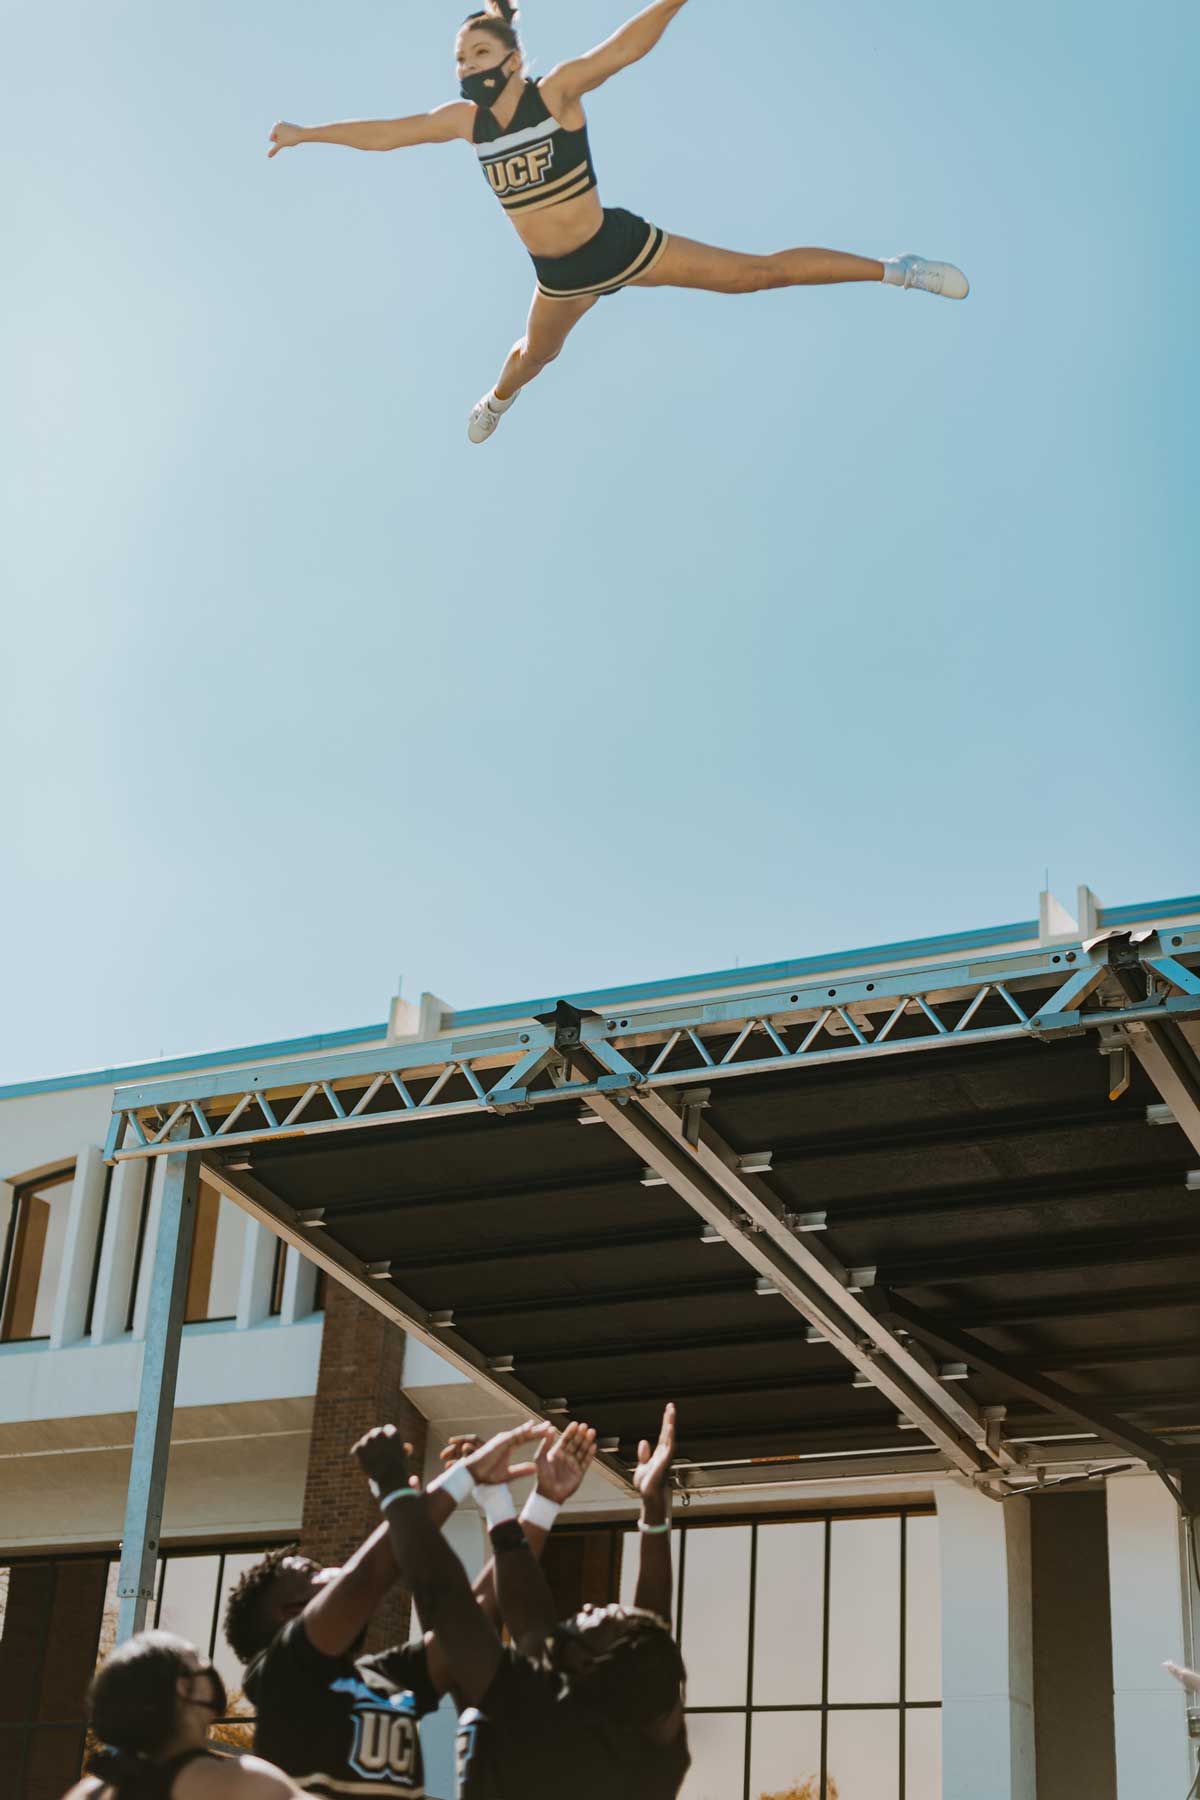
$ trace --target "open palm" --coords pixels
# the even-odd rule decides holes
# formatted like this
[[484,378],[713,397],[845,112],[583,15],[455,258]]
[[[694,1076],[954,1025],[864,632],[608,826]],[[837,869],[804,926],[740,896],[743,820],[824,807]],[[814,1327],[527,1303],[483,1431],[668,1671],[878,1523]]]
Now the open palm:
[[665,1495],[670,1471],[675,1452],[676,1409],[673,1403],[668,1403],[664,1410],[659,1438],[652,1450],[649,1440],[642,1440],[638,1448],[638,1462],[632,1477],[634,1485],[644,1501]]
[[543,1443],[537,1459],[537,1490],[542,1495],[560,1506],[573,1496],[581,1484],[596,1455],[596,1429],[573,1421],[551,1442]]

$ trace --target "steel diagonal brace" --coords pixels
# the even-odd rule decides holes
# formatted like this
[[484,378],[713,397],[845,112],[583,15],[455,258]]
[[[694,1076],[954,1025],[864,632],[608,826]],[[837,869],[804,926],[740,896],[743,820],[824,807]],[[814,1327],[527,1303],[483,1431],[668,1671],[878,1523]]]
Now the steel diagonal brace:
[[[1196,1026],[1173,1021],[1134,1021],[1122,1027],[1119,1013],[1113,1015],[1113,1024],[1122,1029],[1124,1038],[1194,1147],[1200,1153],[1200,1055],[1194,1045]],[[1135,1005],[1144,1003],[1145,970],[1149,969],[1191,996],[1192,973],[1180,965],[1176,976],[1173,959],[1157,955],[1157,943],[1145,944],[1126,933],[1107,939],[1104,946],[1111,975],[1125,997]]]
[[[974,1445],[986,1446],[987,1425],[968,1396],[956,1387],[947,1387],[927,1365],[921,1355],[884,1332],[864,1299],[850,1291],[849,1274],[821,1239],[794,1231],[764,1181],[741,1172],[738,1155],[708,1126],[701,1122],[695,1146],[689,1144],[684,1119],[656,1092],[639,1096],[638,1104],[653,1121],[708,1174],[748,1218],[756,1234],[767,1237],[811,1283],[814,1289],[848,1321],[853,1336],[880,1345],[893,1367],[923,1399],[927,1411],[932,1406]],[[1002,1449],[989,1452],[997,1463],[1018,1463],[1018,1455]]]
[[[650,1116],[644,1098],[622,1102],[601,1094],[589,1099],[589,1105],[605,1123],[755,1270],[762,1276],[856,1368],[967,1475],[998,1474],[997,1463],[982,1441],[985,1428],[970,1415],[967,1427],[949,1416],[948,1396],[939,1387],[936,1400],[924,1388],[930,1377],[916,1359],[902,1351],[864,1308],[851,1308],[844,1287],[837,1298],[823,1290],[800,1264],[800,1247],[789,1235],[786,1247],[767,1240],[766,1234],[747,1234],[736,1220],[723,1187],[699,1162],[695,1151]],[[921,1384],[896,1363],[901,1360],[921,1369]],[[682,1131],[682,1121],[662,1102],[658,1103]],[[746,1196],[758,1208],[757,1196]]]
[[1009,1358],[972,1336],[936,1320],[929,1320],[919,1309],[885,1289],[878,1302],[879,1316],[903,1327],[939,1354],[965,1361],[971,1367],[1001,1379],[1033,1402],[1059,1413],[1097,1437],[1156,1468],[1177,1466],[1181,1459],[1189,1461],[1189,1453],[1166,1444],[1134,1426],[1105,1406],[1103,1402],[1067,1389],[1039,1371],[1032,1377],[1022,1370],[1022,1360]]

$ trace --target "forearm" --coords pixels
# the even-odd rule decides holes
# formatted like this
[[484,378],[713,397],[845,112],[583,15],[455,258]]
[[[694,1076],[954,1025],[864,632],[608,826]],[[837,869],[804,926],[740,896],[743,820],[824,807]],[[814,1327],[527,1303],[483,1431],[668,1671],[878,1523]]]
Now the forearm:
[[658,1495],[644,1499],[639,1537],[640,1543],[639,1573],[634,1596],[634,1605],[670,1621],[672,1616],[674,1593],[674,1577],[671,1552],[669,1509],[664,1496]]
[[[485,1565],[473,1584],[473,1591],[484,1612],[494,1625],[507,1622],[501,1613],[497,1594],[494,1556]],[[529,1550],[534,1559],[540,1563],[549,1533],[538,1526],[524,1520],[522,1524]]]
[[358,120],[338,122],[319,126],[297,128],[300,134],[298,142],[330,144],[366,151],[386,151],[397,147],[395,122],[386,120]]
[[626,60],[630,62],[639,60],[655,47],[676,15],[687,0],[655,0],[652,4],[631,20],[614,36],[613,43],[619,45]]
[[305,1630],[314,1646],[326,1654],[338,1655],[353,1642],[373,1615],[383,1597],[398,1579],[399,1573],[386,1524],[381,1525],[349,1560],[333,1579],[322,1586],[304,1610]]
[[555,1623],[555,1612],[553,1598],[545,1576],[526,1539],[523,1543],[499,1551],[493,1559],[496,1601],[500,1615],[517,1648],[525,1654],[535,1654],[552,1631]]

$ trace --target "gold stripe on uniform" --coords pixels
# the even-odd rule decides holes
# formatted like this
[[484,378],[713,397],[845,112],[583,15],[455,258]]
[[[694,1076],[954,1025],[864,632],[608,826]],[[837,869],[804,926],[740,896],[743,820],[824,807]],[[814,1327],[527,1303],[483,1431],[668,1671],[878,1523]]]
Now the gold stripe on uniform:
[[524,190],[511,200],[500,197],[501,205],[509,212],[522,212],[536,210],[574,198],[594,185],[590,172],[585,168],[572,172],[558,182],[534,189]]
[[647,274],[658,262],[670,241],[668,234],[652,228],[651,238],[623,273],[606,281],[595,283],[572,289],[549,288],[539,280],[539,290],[547,297],[565,299],[605,293],[615,290]]

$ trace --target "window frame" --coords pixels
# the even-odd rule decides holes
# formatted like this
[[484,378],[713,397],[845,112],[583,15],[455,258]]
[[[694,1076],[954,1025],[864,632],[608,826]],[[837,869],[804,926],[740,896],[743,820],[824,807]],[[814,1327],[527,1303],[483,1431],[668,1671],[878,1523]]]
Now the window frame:
[[[747,1661],[744,1704],[687,1706],[686,1716],[738,1716],[746,1722],[742,1800],[753,1800],[751,1781],[754,1718],[759,1715],[820,1714],[821,1742],[818,1794],[828,1787],[829,1719],[832,1713],[895,1713],[898,1719],[898,1800],[906,1800],[908,1714],[919,1711],[942,1711],[943,1700],[908,1700],[908,1520],[938,1516],[932,1501],[871,1507],[796,1508],[772,1512],[732,1512],[715,1517],[689,1519],[685,1510],[674,1515],[672,1525],[679,1538],[673,1597],[674,1609],[673,1630],[677,1643],[682,1643],[686,1590],[687,1541],[689,1534],[738,1526],[752,1528],[747,1600],[748,1610]],[[830,1648],[830,1582],[833,1524],[868,1519],[897,1519],[899,1523],[899,1668],[897,1701],[839,1702],[829,1700]],[[754,1704],[754,1682],[759,1528],[790,1523],[821,1524],[824,1530],[821,1655],[822,1661],[822,1700],[795,1704]],[[579,1521],[576,1525],[564,1521],[555,1536],[603,1530],[604,1522]],[[616,1520],[607,1526],[623,1543],[637,1540],[636,1524]],[[609,1598],[618,1599],[621,1560],[613,1557]]]
[[[38,1177],[12,1182],[12,1200],[3,1250],[0,1254],[0,1348],[12,1344],[44,1343],[49,1341],[50,1333],[21,1336],[9,1335],[6,1326],[15,1275],[18,1271],[17,1245],[22,1209],[30,1198],[38,1198],[47,1190],[72,1183],[76,1173],[76,1163],[72,1160]],[[35,1291],[35,1312],[42,1270],[39,1263],[37,1287]]]

